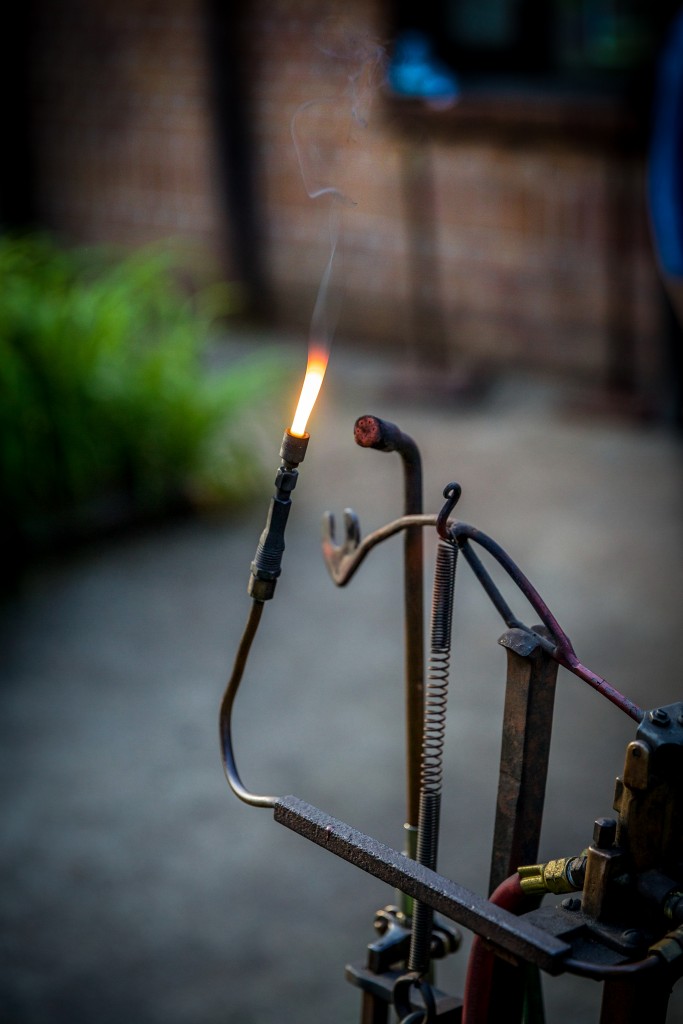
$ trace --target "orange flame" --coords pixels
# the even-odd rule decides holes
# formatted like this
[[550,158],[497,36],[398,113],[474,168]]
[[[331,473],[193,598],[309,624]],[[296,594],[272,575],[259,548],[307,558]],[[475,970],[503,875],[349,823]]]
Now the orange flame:
[[319,392],[326,370],[329,354],[326,349],[313,343],[309,348],[307,368],[299,400],[290,431],[293,436],[303,437],[306,433],[306,425]]

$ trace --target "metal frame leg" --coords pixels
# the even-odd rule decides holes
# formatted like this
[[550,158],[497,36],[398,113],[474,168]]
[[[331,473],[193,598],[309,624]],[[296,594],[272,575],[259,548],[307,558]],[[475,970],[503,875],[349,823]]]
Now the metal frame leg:
[[[521,629],[511,629],[499,641],[507,652],[507,673],[500,767],[490,880],[491,892],[523,864],[535,863],[537,859],[544,805],[558,665],[531,634]],[[517,1021],[522,1019],[527,991],[535,993],[530,1007],[531,1019],[539,1024],[544,1018],[539,972],[532,966],[515,967],[498,959],[495,963],[489,1013],[489,1020]]]

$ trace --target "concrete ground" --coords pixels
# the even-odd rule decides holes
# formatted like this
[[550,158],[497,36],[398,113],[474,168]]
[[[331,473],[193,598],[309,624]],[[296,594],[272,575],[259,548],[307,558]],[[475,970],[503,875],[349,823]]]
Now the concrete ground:
[[[358,1019],[358,994],[343,979],[345,961],[362,958],[375,910],[394,898],[385,886],[273,823],[271,812],[242,805],[227,789],[218,753],[216,711],[247,613],[246,579],[269,497],[239,520],[182,522],[127,537],[42,567],[3,612],[0,764],[5,800],[0,844],[2,945],[0,1020],[5,1024],[251,1024],[349,1022]],[[648,708],[681,698],[679,647],[683,601],[680,442],[662,430],[571,413],[557,390],[515,378],[499,384],[477,406],[413,407],[341,366],[326,385],[290,518],[283,576],[263,619],[234,716],[237,753],[244,782],[255,791],[295,794],[393,845],[400,847],[403,817],[402,680],[400,540],[391,540],[375,551],[346,590],[336,590],[326,574],[318,548],[320,513],[354,506],[367,533],[400,513],[399,458],[355,448],[351,431],[356,416],[370,411],[399,423],[423,448],[426,509],[438,510],[444,484],[456,478],[464,488],[458,515],[496,537],[527,572],[571,637],[582,660]],[[458,573],[440,870],[483,893],[488,873],[505,661],[496,641],[503,628],[464,563]],[[593,819],[611,811],[614,780],[634,723],[568,674],[561,671],[541,857],[577,854],[590,841]],[[549,1023],[579,1024],[596,1019],[599,987],[587,980],[545,979]],[[461,992],[466,956],[462,951],[439,971],[442,987]],[[683,1001],[678,990],[668,1019],[683,1020]],[[280,436],[271,437],[275,470]]]

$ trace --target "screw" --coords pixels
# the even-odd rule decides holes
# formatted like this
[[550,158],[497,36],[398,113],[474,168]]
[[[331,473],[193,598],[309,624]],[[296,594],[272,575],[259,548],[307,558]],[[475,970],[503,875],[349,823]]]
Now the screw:
[[599,849],[608,849],[613,846],[616,834],[617,823],[614,819],[608,818],[599,818],[595,820],[593,835],[594,846]]
[[565,910],[574,912],[580,910],[581,906],[581,899],[576,897],[568,897],[561,901],[561,905]]
[[671,722],[668,713],[662,708],[658,708],[650,711],[650,719],[652,723],[660,727],[666,727]]

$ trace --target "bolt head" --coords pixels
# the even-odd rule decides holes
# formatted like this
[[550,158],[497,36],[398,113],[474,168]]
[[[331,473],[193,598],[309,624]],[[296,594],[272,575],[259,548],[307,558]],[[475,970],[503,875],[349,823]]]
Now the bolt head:
[[613,846],[616,834],[617,823],[615,819],[609,818],[599,818],[595,820],[593,835],[594,845],[600,849],[608,849]]
[[662,708],[658,708],[651,711],[649,716],[652,723],[660,727],[667,727],[670,723],[670,718],[668,713]]
[[637,929],[626,929],[621,936],[621,942],[625,945],[631,948],[635,948],[643,944],[645,940],[642,932]]
[[579,911],[581,907],[581,899],[577,897],[568,897],[561,901],[561,905],[565,910],[573,912]]

